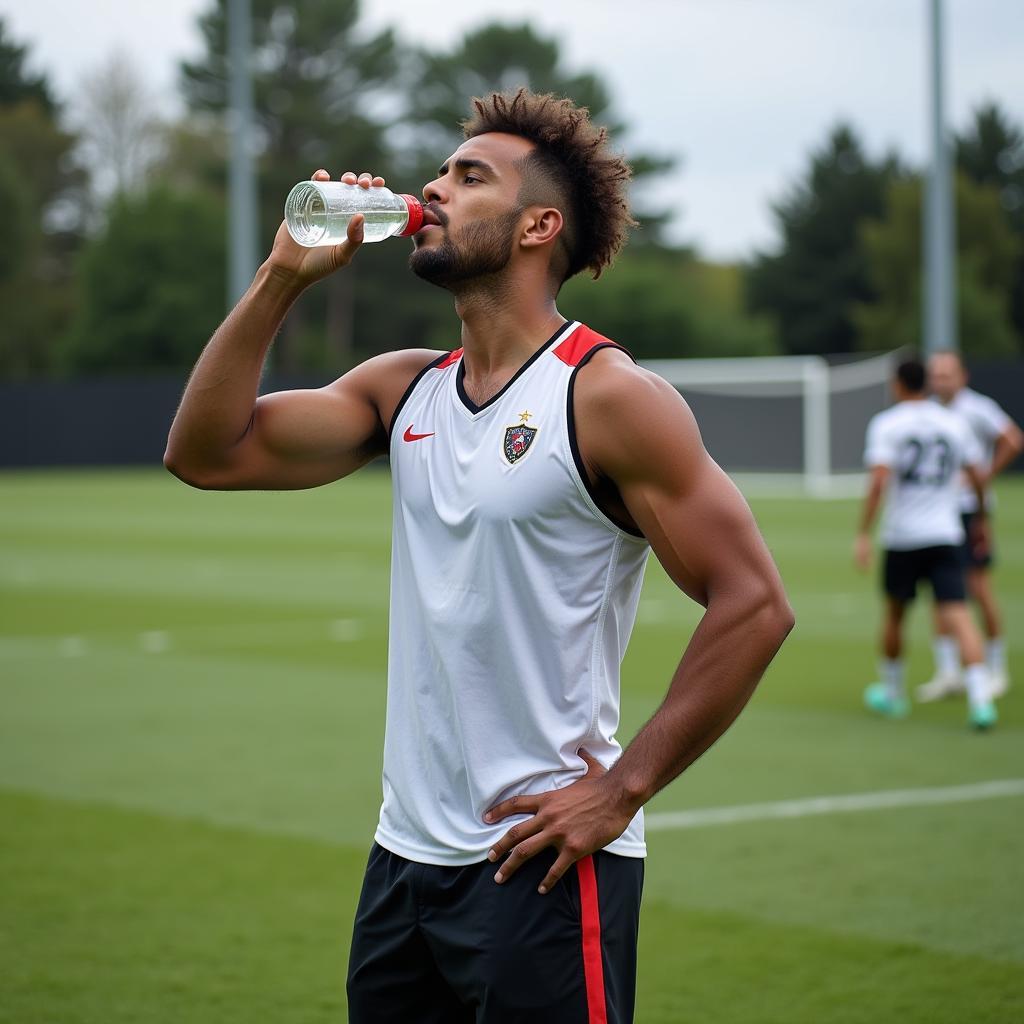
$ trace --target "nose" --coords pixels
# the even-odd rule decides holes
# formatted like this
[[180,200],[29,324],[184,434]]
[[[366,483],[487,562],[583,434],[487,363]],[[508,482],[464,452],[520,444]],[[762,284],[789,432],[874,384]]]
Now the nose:
[[423,187],[422,194],[426,203],[435,202],[442,203],[446,200],[446,196],[440,184],[440,179],[435,179]]

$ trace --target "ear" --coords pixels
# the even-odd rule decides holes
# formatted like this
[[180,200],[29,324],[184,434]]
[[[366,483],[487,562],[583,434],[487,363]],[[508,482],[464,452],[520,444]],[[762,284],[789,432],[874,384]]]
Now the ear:
[[553,242],[562,230],[564,224],[562,214],[555,208],[531,207],[524,212],[524,218],[520,238],[520,244],[525,247],[539,247]]

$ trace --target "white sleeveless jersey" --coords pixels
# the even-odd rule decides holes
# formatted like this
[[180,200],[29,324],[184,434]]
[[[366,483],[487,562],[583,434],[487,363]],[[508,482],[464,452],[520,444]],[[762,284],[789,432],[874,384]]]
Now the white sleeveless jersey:
[[[636,613],[648,545],[610,520],[591,496],[575,440],[571,402],[574,374],[594,352],[613,343],[577,323],[565,324],[492,399],[477,407],[464,393],[461,349],[434,362],[413,381],[394,415],[390,448],[394,498],[387,713],[383,773],[383,802],[375,838],[382,847],[410,860],[433,864],[468,864],[484,860],[488,850],[522,815],[487,826],[484,811],[509,796],[541,793],[569,785],[586,773],[580,747],[609,767],[619,755],[619,670]],[[641,811],[609,851],[639,858],[646,854]]]

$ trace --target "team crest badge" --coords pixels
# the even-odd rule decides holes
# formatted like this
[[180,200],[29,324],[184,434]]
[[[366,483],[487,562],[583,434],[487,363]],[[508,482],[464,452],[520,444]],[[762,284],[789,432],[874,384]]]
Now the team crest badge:
[[519,414],[522,422],[518,425],[506,427],[503,449],[505,457],[510,464],[514,464],[526,454],[531,446],[539,430],[526,424],[531,415],[529,412],[524,412]]

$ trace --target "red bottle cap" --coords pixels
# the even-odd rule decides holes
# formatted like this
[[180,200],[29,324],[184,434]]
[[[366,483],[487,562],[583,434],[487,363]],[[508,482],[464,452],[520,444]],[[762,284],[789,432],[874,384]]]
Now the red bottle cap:
[[399,233],[399,237],[404,237],[413,235],[421,228],[424,218],[423,205],[418,199],[411,195],[407,194],[400,194],[399,197],[405,201],[408,211],[408,220],[405,229]]

